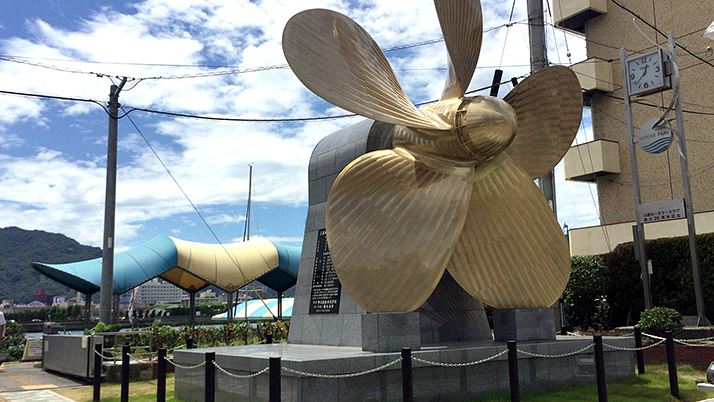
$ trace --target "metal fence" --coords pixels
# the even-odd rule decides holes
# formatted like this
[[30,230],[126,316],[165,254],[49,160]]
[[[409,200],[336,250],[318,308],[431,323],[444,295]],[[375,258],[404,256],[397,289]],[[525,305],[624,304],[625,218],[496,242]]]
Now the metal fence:
[[[281,373],[285,372],[299,376],[333,379],[356,377],[374,373],[401,363],[402,387],[403,401],[410,402],[414,401],[413,388],[412,362],[441,367],[462,367],[473,366],[493,360],[507,354],[508,358],[510,395],[512,402],[520,401],[518,362],[519,354],[536,358],[553,359],[573,356],[594,349],[597,390],[599,402],[607,402],[606,377],[604,359],[604,348],[635,352],[639,374],[645,374],[643,350],[666,343],[666,346],[671,395],[679,400],[679,393],[674,348],[674,342],[689,346],[710,347],[714,344],[701,344],[696,342],[713,340],[714,337],[684,340],[674,339],[670,330],[662,337],[642,333],[637,326],[634,333],[635,348],[625,348],[604,343],[601,335],[593,335],[593,343],[566,353],[548,355],[535,353],[518,349],[516,341],[508,341],[504,350],[482,359],[455,363],[446,363],[431,361],[412,356],[410,348],[403,348],[400,357],[382,365],[362,371],[336,374],[306,372],[282,366],[280,357],[270,357],[267,367],[250,374],[237,374],[217,364],[215,360],[215,352],[206,352],[204,361],[194,365],[182,365],[174,362],[166,357],[166,349],[160,349],[155,353],[147,353],[140,357],[131,355],[130,346],[123,346],[121,355],[122,369],[121,402],[128,402],[130,360],[153,362],[155,357],[157,364],[157,402],[165,402],[166,388],[166,371],[167,363],[184,370],[197,370],[203,368],[205,379],[205,402],[214,402],[216,393],[216,371],[235,379],[248,379],[267,374],[269,378],[269,402],[277,402],[281,401]],[[97,345],[95,352],[94,393],[93,401],[99,401],[103,361],[119,361],[113,356],[106,356],[101,345]],[[643,335],[654,340],[650,345],[644,346],[642,341]]]

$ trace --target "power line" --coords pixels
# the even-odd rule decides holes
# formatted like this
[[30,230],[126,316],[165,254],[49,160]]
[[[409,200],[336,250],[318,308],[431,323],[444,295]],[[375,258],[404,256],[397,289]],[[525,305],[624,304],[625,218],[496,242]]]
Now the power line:
[[0,90],[0,94],[19,96],[25,97],[38,98],[57,100],[69,101],[82,102],[93,103],[98,105],[103,108],[106,113],[109,114],[109,111],[105,105],[105,102],[98,101],[90,99],[86,99],[69,97],[49,95],[37,94],[18,92],[12,91]]
[[267,118],[263,119],[255,118],[239,118],[219,117],[195,115],[155,110],[143,108],[132,108],[124,115],[127,115],[134,111],[140,111],[148,113],[164,115],[175,117],[187,118],[203,120],[232,122],[255,123],[274,123],[297,122],[322,121],[347,118],[357,116],[357,114],[350,114],[331,116],[310,117],[304,118]]
[[[660,34],[666,37],[667,35],[661,31],[655,26],[646,20],[636,13],[625,6],[621,4],[616,0],[610,0],[617,6],[626,11],[635,17]],[[693,56],[699,60],[713,67],[714,66],[711,62],[707,61],[689,50],[684,46],[680,44],[676,45],[681,48],[681,49]]]
[[135,129],[145,142],[149,148],[176,185],[183,195],[217,242],[224,250],[233,263],[242,275],[244,281],[248,280],[240,266],[234,258],[233,254],[229,252],[210,225],[201,213],[164,162],[134,121],[129,115],[130,112],[124,111],[126,116],[129,120]]
[[[63,72],[88,75],[94,75],[98,77],[103,77],[126,78],[130,81],[134,81],[168,79],[178,79],[201,78],[224,76],[283,69],[289,69],[289,65],[285,64],[248,68],[234,68],[235,66],[228,65],[224,66],[189,64],[151,63],[121,62],[105,62],[90,60],[80,60],[45,58],[36,58],[23,56],[7,55],[0,55],[0,61],[11,62],[21,64]],[[164,76],[151,76],[138,78],[113,75],[104,73],[59,67],[54,65],[49,65],[33,61],[31,60],[39,60],[74,63],[83,63],[101,65],[120,65],[133,66],[199,68],[233,68],[230,70],[208,72],[192,74],[176,74]],[[385,53],[408,49],[443,42],[444,38],[439,38],[383,49],[381,51]],[[483,30],[484,34],[504,27],[508,27],[523,22],[523,20],[494,26]]]

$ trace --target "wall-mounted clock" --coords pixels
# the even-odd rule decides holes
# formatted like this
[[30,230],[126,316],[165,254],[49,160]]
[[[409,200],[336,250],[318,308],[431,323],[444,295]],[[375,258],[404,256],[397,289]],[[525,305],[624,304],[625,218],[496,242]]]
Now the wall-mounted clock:
[[628,75],[627,80],[630,95],[644,95],[669,89],[671,89],[671,76],[666,74],[666,66],[667,58],[665,54],[660,48],[653,52],[627,59],[627,69]]

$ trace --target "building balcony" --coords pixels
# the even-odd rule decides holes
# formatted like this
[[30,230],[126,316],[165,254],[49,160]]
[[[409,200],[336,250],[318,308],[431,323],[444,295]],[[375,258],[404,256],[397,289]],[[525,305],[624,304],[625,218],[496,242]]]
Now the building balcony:
[[555,23],[557,27],[571,31],[580,34],[585,34],[585,22],[590,19],[607,13],[607,0],[553,0],[553,11]]
[[620,173],[619,150],[619,145],[617,142],[605,140],[596,140],[576,146],[571,147],[564,157],[564,167],[565,179],[571,181],[594,182],[601,176]]
[[573,65],[572,69],[575,73],[579,81],[585,97],[588,98],[594,93],[599,92],[608,93],[614,91],[612,64],[603,59],[593,57]]

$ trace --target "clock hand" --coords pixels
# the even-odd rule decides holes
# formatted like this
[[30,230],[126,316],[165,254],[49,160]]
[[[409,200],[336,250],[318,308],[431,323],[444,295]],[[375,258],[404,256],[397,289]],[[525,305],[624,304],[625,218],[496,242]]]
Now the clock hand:
[[641,70],[645,70],[644,71],[642,75],[635,83],[636,84],[638,84],[645,76],[647,72],[648,66],[650,66],[646,64]]

